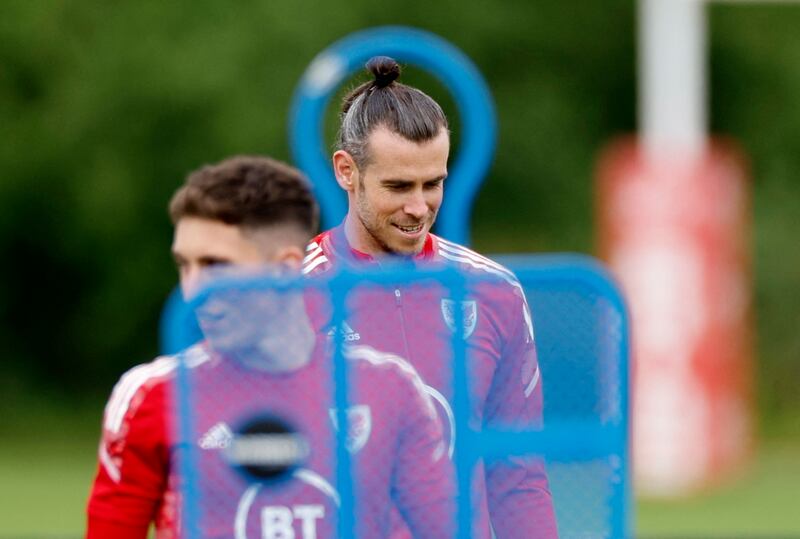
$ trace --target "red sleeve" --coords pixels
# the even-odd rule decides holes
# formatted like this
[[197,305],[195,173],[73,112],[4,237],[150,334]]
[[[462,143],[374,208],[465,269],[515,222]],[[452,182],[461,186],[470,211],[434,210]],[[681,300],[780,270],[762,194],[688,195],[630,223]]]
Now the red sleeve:
[[[527,430],[542,427],[543,394],[530,311],[521,289],[514,289],[513,304],[508,310],[514,318],[508,326],[514,328],[505,342],[487,398],[485,410],[485,423],[487,427],[505,430]],[[544,539],[557,538],[557,530],[554,511],[543,459],[532,456],[493,460],[486,463],[487,491],[491,521],[497,539],[526,538],[534,537]]]
[[453,463],[447,454],[441,422],[430,397],[425,392],[421,379],[414,373],[413,378],[403,377],[401,381],[407,397],[400,401],[406,403],[402,410],[402,426],[393,476],[393,497],[413,537],[440,538],[452,538],[455,533],[455,472]]
[[154,520],[164,497],[167,481],[169,453],[166,441],[165,408],[165,383],[147,379],[146,372],[134,369],[123,377],[114,389],[105,411],[102,436],[98,452],[99,464],[88,502],[87,539],[114,537],[127,538],[146,538],[149,526]]
[[90,515],[88,521],[87,533],[86,535],[87,539],[141,539],[147,537],[149,526],[143,526],[126,525],[104,520],[100,518],[96,518]]

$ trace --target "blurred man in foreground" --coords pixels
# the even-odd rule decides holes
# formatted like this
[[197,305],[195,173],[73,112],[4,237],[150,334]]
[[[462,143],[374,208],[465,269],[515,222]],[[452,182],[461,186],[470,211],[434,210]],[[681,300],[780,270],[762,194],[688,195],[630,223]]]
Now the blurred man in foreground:
[[[182,521],[182,495],[189,479],[177,473],[188,452],[176,443],[177,424],[175,378],[180,359],[169,355],[130,370],[118,382],[105,409],[98,470],[88,504],[87,538],[145,538],[152,523],[158,537],[178,537],[193,529],[202,537],[332,537],[336,532],[339,495],[336,490],[334,449],[338,412],[333,406],[331,342],[325,333],[315,332],[306,309],[314,309],[306,293],[253,285],[254,274],[299,273],[304,245],[317,228],[318,210],[305,180],[294,168],[266,157],[236,157],[192,172],[169,204],[175,231],[172,249],[184,295],[192,296],[215,274],[252,277],[245,287],[227,286],[208,293],[196,311],[206,339],[182,353],[192,384],[191,408],[196,439],[192,440],[194,492],[202,503],[194,522]],[[453,536],[453,492],[451,464],[445,455],[441,424],[416,372],[402,359],[360,345],[344,350],[350,373],[347,448],[352,455],[356,531],[359,537],[381,537],[387,534],[389,508],[397,505],[417,537],[447,538]],[[272,481],[279,460],[280,481]],[[264,440],[278,440],[278,445],[264,446]],[[283,463],[288,451],[292,462]]]
[[[335,178],[348,197],[348,213],[342,225],[318,235],[308,246],[303,272],[316,275],[341,266],[377,267],[398,260],[415,265],[454,265],[475,284],[463,301],[455,302],[443,287],[403,285],[387,290],[365,292],[358,301],[353,300],[348,329],[363,342],[406,357],[435,391],[443,418],[451,417],[452,381],[452,333],[461,334],[466,341],[473,422],[491,428],[526,430],[542,425],[542,391],[530,312],[521,285],[511,271],[478,253],[430,234],[443,198],[450,144],[447,120],[438,103],[419,90],[397,82],[401,67],[390,57],[374,57],[366,65],[373,79],[355,88],[344,98],[337,147],[332,159]],[[497,538],[552,538],[557,536],[553,506],[543,462],[535,458],[507,458],[485,463],[485,475],[479,467],[472,499],[478,533],[487,533],[490,525]]]

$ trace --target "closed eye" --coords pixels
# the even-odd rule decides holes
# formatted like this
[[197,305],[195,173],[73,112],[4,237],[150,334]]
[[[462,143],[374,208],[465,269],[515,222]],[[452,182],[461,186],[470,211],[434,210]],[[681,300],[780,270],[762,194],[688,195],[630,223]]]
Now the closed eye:
[[395,192],[404,192],[409,190],[414,187],[412,182],[392,181],[389,182],[384,182],[384,187],[388,190]]
[[444,178],[439,178],[434,180],[433,180],[426,182],[425,181],[424,188],[427,189],[436,189],[440,188],[443,184],[444,180]]
[[178,254],[173,254],[174,262],[179,272],[194,263],[200,268],[205,268],[225,266],[232,264],[232,261],[226,258],[211,256],[204,256],[197,259],[193,262],[186,258]]
[[218,267],[230,265],[232,262],[228,259],[216,257],[201,257],[198,261],[198,265],[202,268]]
[[[385,189],[394,192],[406,192],[414,189],[417,183],[413,181],[401,180],[385,180],[381,183]],[[428,190],[438,189],[442,186],[445,178],[443,177],[433,179],[422,182],[423,189]]]

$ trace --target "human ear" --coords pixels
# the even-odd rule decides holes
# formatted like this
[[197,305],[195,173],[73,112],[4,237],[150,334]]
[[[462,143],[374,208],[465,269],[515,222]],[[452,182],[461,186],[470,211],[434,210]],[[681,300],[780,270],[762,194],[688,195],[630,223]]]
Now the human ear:
[[288,268],[295,271],[299,271],[302,266],[304,256],[304,252],[302,248],[296,245],[287,245],[278,249],[275,254],[274,261],[281,266]]
[[349,192],[353,190],[358,177],[358,169],[352,156],[347,152],[343,150],[338,150],[333,155],[332,159],[334,172],[337,182],[342,189]]

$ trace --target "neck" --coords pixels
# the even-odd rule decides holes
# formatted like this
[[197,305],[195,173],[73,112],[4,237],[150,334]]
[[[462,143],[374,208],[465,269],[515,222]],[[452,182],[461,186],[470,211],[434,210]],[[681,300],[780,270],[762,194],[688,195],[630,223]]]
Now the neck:
[[372,236],[361,223],[358,218],[349,213],[345,219],[344,228],[345,237],[348,244],[351,248],[359,252],[371,256],[375,261],[384,260],[393,260],[401,262],[405,260],[413,259],[417,253],[405,254],[398,253],[391,250]]
[[302,328],[303,332],[308,331],[307,335],[288,344],[285,339],[265,339],[259,343],[251,353],[238,354],[240,363],[252,369],[277,374],[295,371],[307,365],[311,359],[314,346],[314,336],[310,328]]
[[[300,369],[311,361],[316,342],[316,336],[305,308],[302,296],[298,295],[287,301],[280,316],[272,319],[263,320],[263,329],[261,338],[248,344],[242,343],[216,343],[224,345],[218,351],[251,369],[271,373],[286,373]],[[212,339],[211,346],[215,344]]]
[[386,254],[365,229],[361,222],[352,213],[348,213],[345,219],[344,227],[344,231],[347,242],[351,248],[374,257]]

